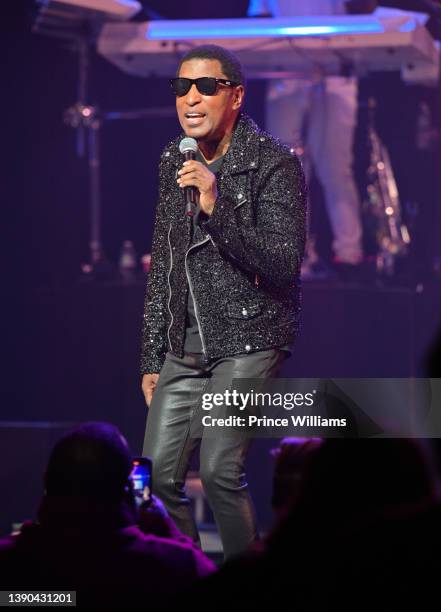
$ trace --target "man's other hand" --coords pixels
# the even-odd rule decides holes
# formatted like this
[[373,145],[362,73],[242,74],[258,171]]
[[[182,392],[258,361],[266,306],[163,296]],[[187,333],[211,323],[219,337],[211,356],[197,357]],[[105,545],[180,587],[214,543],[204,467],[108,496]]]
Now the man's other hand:
[[147,406],[150,407],[154,390],[155,390],[159,377],[159,373],[152,373],[150,374],[144,374],[142,380],[142,389],[145,399]]

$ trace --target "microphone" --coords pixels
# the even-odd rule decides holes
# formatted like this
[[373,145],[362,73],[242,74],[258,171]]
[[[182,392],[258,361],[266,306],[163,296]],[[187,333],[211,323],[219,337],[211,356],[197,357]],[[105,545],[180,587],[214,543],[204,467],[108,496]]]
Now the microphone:
[[[186,217],[193,217],[195,213],[194,209],[198,203],[198,191],[196,187],[192,186],[186,186],[184,189],[185,213]],[[196,159],[196,154],[198,147],[196,140],[190,137],[184,137],[179,144],[179,149],[184,158],[185,161]]]

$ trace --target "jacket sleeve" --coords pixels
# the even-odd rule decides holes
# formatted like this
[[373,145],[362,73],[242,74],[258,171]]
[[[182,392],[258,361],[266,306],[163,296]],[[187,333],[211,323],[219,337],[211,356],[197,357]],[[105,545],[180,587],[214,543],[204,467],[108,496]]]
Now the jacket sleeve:
[[168,282],[169,260],[168,234],[169,220],[166,213],[164,193],[165,189],[165,179],[163,166],[161,161],[159,183],[159,196],[156,210],[152,246],[151,268],[148,279],[145,297],[142,324],[141,353],[141,374],[152,373],[159,373],[162,367],[167,350],[168,310]]
[[265,172],[257,191],[257,200],[254,204],[255,216],[252,223],[239,222],[234,206],[238,203],[226,196],[220,196],[217,200],[212,214],[208,220],[204,223],[204,227],[220,250],[224,252],[249,272],[257,274],[274,285],[285,288],[293,285],[299,272],[304,252],[306,224],[306,190],[304,174],[298,157],[287,155],[279,156],[274,164],[266,164]]

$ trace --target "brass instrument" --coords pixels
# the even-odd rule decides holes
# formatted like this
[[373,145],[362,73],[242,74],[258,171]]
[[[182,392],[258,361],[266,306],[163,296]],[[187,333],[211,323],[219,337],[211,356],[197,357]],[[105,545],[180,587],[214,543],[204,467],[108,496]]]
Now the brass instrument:
[[366,208],[368,213],[375,218],[375,236],[378,249],[376,257],[376,267],[379,274],[386,276],[393,276],[395,272],[397,259],[407,254],[411,240],[408,229],[402,219],[401,208],[398,191],[388,151],[375,128],[375,114],[376,102],[372,97],[369,101],[368,138],[370,149],[370,164],[367,171],[368,179]]

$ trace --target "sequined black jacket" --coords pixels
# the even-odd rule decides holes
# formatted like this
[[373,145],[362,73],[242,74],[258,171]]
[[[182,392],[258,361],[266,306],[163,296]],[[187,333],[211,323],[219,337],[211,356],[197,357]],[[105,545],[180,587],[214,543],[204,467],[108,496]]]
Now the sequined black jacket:
[[212,215],[202,224],[200,234],[192,237],[191,226],[184,214],[184,205],[181,191],[176,181],[177,172],[183,164],[178,146],[183,134],[166,146],[161,156],[159,168],[159,200],[157,205],[152,250],[152,265],[146,292],[142,329],[141,374],[160,372],[167,350],[182,358],[185,332],[187,292],[192,291],[206,361],[225,356],[253,351],[292,343],[297,332],[300,303],[300,268],[304,250],[306,193],[304,177],[300,162],[284,145],[262,130],[247,116],[242,114],[239,118],[217,179],[218,195]]

